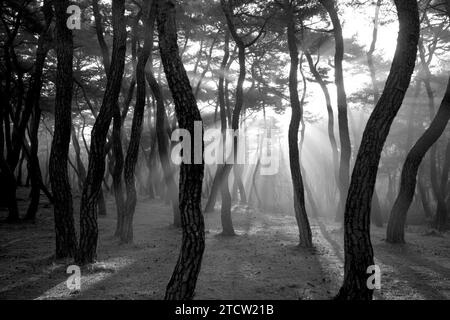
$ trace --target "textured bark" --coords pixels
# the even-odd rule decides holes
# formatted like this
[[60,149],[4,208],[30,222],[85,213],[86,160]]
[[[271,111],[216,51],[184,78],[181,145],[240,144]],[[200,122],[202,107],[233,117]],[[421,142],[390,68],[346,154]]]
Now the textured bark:
[[[335,82],[337,89],[338,122],[339,126],[340,150],[341,150],[340,157],[339,179],[340,181],[339,187],[340,193],[340,204],[342,205],[347,197],[347,193],[349,186],[349,179],[351,152],[351,146],[348,123],[347,108],[347,102],[343,74],[344,43],[341,26],[338,14],[336,9],[334,0],[320,0],[320,2],[324,7],[328,13],[332,22],[335,41],[335,56],[334,60],[335,72]],[[337,220],[342,220],[343,208],[338,208]]]
[[69,180],[67,167],[71,130],[72,74],[73,44],[72,34],[71,30],[66,27],[68,1],[59,1],[53,3],[55,11],[56,23],[56,49],[57,61],[56,84],[55,109],[55,121],[53,138],[49,163],[49,171],[54,200],[54,214],[56,237],[56,257],[59,258],[71,257],[75,256],[77,248],[76,236],[74,224],[72,196]]
[[437,113],[429,127],[416,143],[410,151],[403,166],[399,193],[392,209],[387,229],[387,241],[391,243],[404,243],[404,229],[408,211],[413,199],[416,186],[417,174],[420,165],[424,157],[428,151],[440,137],[444,131],[450,118],[450,78],[446,92]]
[[[182,229],[182,247],[176,265],[166,290],[165,299],[174,300],[184,300],[193,298],[196,284],[201,264],[205,243],[204,222],[201,210],[201,196],[204,171],[204,164],[187,164],[182,162],[180,170],[179,198]],[[175,113],[180,127],[189,131],[193,140],[194,134],[194,121],[202,121],[201,116],[187,75],[178,51],[175,11],[175,0],[164,0],[159,2],[159,8],[157,18],[158,24],[160,53],[166,76],[175,104]],[[192,148],[191,161],[193,163],[194,153],[194,148]],[[203,131],[200,136],[203,142]],[[202,147],[202,159],[203,157],[203,145]]]
[[136,81],[137,85],[136,100],[133,117],[130,139],[125,160],[124,171],[124,178],[126,189],[126,199],[125,206],[126,208],[122,233],[120,237],[122,243],[131,243],[133,240],[133,220],[137,199],[137,194],[135,184],[135,169],[138,158],[143,119],[145,106],[146,91],[145,74],[145,66],[149,57],[152,48],[153,36],[153,28],[156,16],[156,5],[155,1],[150,2],[148,1],[144,3],[143,12],[144,26],[145,24],[144,32],[145,36],[144,45],[139,55],[136,70]]
[[290,59],[289,89],[291,108],[291,117],[288,134],[289,154],[291,177],[293,186],[294,208],[295,215],[299,232],[299,245],[303,247],[312,247],[312,235],[306,210],[305,203],[305,194],[301,169],[298,136],[300,123],[303,116],[303,112],[298,93],[298,81],[297,76],[299,61],[296,35],[295,30],[294,10],[287,0],[285,0],[284,8],[286,17],[287,27],[287,37]]
[[413,0],[395,0],[399,22],[399,31],[396,51],[384,90],[366,125],[353,172],[346,204],[345,219],[344,247],[345,253],[344,281],[336,299],[372,299],[373,290],[369,289],[366,283],[368,279],[367,268],[374,264],[373,255],[373,250],[370,238],[370,227],[371,205],[381,153],[392,123],[402,103],[414,69],[420,28],[417,1]]
[[105,167],[105,148],[106,138],[120,90],[124,68],[125,55],[126,49],[126,23],[124,13],[125,9],[124,0],[113,0],[112,4],[113,22],[113,46],[111,64],[108,75],[107,83],[101,108],[94,125],[91,135],[91,141],[88,171],[82,195],[80,209],[80,242],[79,251],[77,257],[77,262],[83,264],[93,262],[96,258],[96,253],[98,234],[97,216],[95,208],[97,204]]

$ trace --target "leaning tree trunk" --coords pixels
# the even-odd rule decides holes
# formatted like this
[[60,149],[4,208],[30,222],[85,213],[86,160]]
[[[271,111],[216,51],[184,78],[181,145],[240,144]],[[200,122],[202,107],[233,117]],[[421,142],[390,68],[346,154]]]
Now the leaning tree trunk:
[[143,16],[145,26],[144,33],[146,35],[143,48],[139,55],[136,70],[136,81],[137,85],[136,98],[136,102],[134,110],[130,139],[125,160],[124,173],[124,177],[126,189],[126,195],[124,223],[120,238],[122,243],[131,243],[133,240],[133,220],[137,199],[137,194],[135,184],[135,169],[138,158],[145,104],[146,93],[145,72],[145,66],[149,57],[150,51],[152,50],[153,34],[153,28],[156,16],[156,5],[155,0],[151,3],[148,1],[144,3]]
[[417,174],[421,163],[427,152],[439,138],[444,131],[450,118],[450,77],[445,94],[438,111],[429,127],[419,139],[409,153],[403,166],[399,193],[397,197],[391,212],[387,229],[387,241],[391,243],[405,243],[404,231],[407,213],[413,199],[416,186]]
[[298,133],[303,111],[300,103],[297,85],[298,87],[297,71],[299,64],[297,41],[295,33],[295,23],[293,9],[287,0],[285,0],[285,9],[287,24],[287,36],[290,59],[289,87],[291,108],[291,119],[288,133],[290,166],[294,197],[294,209],[299,231],[299,245],[303,247],[312,247],[312,235],[306,211],[303,179],[301,171],[298,141]]
[[[201,210],[201,195],[204,170],[203,155],[203,130],[201,136],[201,163],[194,163],[194,148],[192,148],[191,159],[191,164],[181,163],[179,192],[180,198],[180,209],[182,228],[182,246],[178,260],[166,290],[165,299],[174,300],[184,300],[193,298],[198,275],[200,270],[205,243],[204,222]],[[189,80],[179,54],[177,40],[177,34],[175,14],[175,0],[165,0],[160,2],[157,18],[158,23],[160,55],[170,90],[174,99],[176,116],[180,127],[189,131],[191,135],[191,146],[194,142],[194,127],[196,121],[202,121]]]
[[101,108],[94,125],[91,135],[91,141],[88,171],[81,199],[80,212],[80,246],[76,261],[82,264],[93,262],[96,258],[96,253],[98,234],[96,207],[105,169],[105,148],[106,138],[113,114],[115,106],[118,101],[124,68],[126,48],[126,20],[124,15],[125,7],[125,0],[113,0],[112,5],[112,21],[114,32],[111,65],[108,71],[107,83]]
[[338,121],[339,129],[340,147],[341,145],[339,176],[340,203],[336,218],[341,221],[344,210],[343,205],[347,196],[347,192],[349,187],[349,179],[351,152],[351,146],[348,123],[347,110],[347,101],[344,83],[343,70],[344,46],[344,42],[342,33],[342,29],[338,14],[336,9],[334,0],[320,0],[320,2],[324,7],[328,13],[332,22],[333,26],[335,42],[335,59],[334,63],[335,67],[335,82],[337,90]]
[[73,44],[72,34],[71,30],[67,28],[66,23],[67,16],[66,10],[70,2],[65,0],[53,3],[55,11],[56,23],[56,46],[57,62],[56,85],[55,108],[55,123],[49,165],[50,180],[53,193],[54,203],[54,213],[56,237],[56,258],[74,257],[77,249],[76,234],[74,224],[72,196],[69,180],[67,167],[71,130],[72,74]]
[[366,125],[353,172],[346,204],[345,219],[344,247],[345,253],[344,281],[336,299],[372,299],[373,290],[367,286],[368,276],[367,271],[369,266],[374,265],[373,250],[370,238],[370,223],[371,201],[374,190],[380,157],[386,139],[389,133],[390,127],[402,103],[410,82],[411,76],[414,70],[420,28],[417,1],[413,0],[395,0],[399,22],[399,32],[395,54],[384,90]]

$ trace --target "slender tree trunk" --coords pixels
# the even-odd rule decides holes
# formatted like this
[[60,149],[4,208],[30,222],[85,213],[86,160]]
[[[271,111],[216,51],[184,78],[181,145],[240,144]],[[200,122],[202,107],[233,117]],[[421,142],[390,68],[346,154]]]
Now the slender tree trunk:
[[334,132],[334,114],[331,102],[331,100],[328,88],[325,82],[320,74],[317,69],[308,50],[304,49],[304,53],[311,71],[315,79],[319,84],[324,95],[326,103],[326,107],[328,116],[328,135],[330,143],[332,153],[332,157],[334,168],[336,184],[339,186],[339,168],[338,170],[339,162],[339,153],[337,145],[336,138]]
[[69,2],[65,0],[53,3],[55,11],[56,23],[56,45],[57,63],[56,86],[55,109],[55,123],[49,165],[50,180],[52,188],[54,200],[54,213],[56,237],[56,258],[62,258],[75,256],[77,248],[76,236],[74,224],[72,196],[69,180],[67,167],[71,130],[72,74],[73,44],[72,31],[66,27],[66,21],[68,16],[66,12]]
[[124,177],[126,188],[126,207],[123,230],[120,238],[123,243],[131,243],[133,240],[133,220],[137,199],[135,183],[135,169],[138,158],[143,119],[144,115],[146,93],[145,72],[145,66],[149,57],[150,51],[152,50],[153,36],[153,28],[155,23],[156,13],[156,5],[155,1],[150,2],[148,1],[144,3],[143,14],[145,28],[144,29],[145,38],[143,48],[139,55],[136,70],[136,81],[137,85],[136,100],[133,117],[130,139],[125,160],[124,173]]
[[[165,299],[172,300],[185,300],[193,298],[197,279],[200,269],[205,243],[204,223],[201,211],[201,196],[204,171],[203,159],[200,164],[181,163],[179,192],[180,196],[180,209],[182,228],[182,245],[178,260],[166,290]],[[194,145],[194,131],[195,121],[202,121],[189,80],[179,54],[177,35],[174,0],[164,0],[159,2],[159,8],[157,17],[158,25],[160,55],[170,90],[174,99],[176,116],[178,120],[179,127],[188,130],[192,136],[191,145]],[[191,148],[191,163],[194,162],[195,148]],[[203,142],[202,143],[201,152],[203,157]],[[199,138],[203,141],[203,132]]]
[[[178,192],[174,177],[175,169],[171,167],[169,154],[170,152],[170,147],[168,137],[169,124],[164,104],[163,93],[153,73],[152,63],[149,63],[149,68],[146,72],[147,80],[153,95],[156,101],[156,136],[158,144],[158,153],[162,169],[167,192],[172,204],[173,214],[173,224],[177,227],[181,227],[181,218],[179,209]],[[152,55],[150,52],[150,61],[152,61]]]
[[420,27],[417,0],[395,0],[399,22],[399,32],[395,54],[384,90],[366,125],[353,172],[346,205],[345,218],[344,248],[345,252],[344,282],[336,298],[341,300],[356,299],[372,299],[373,290],[367,286],[368,276],[368,267],[374,265],[372,244],[370,238],[370,230],[371,202],[375,185],[380,156],[391,125],[402,103],[410,82],[411,76],[414,70]]
[[108,75],[106,88],[101,108],[94,125],[91,135],[91,141],[88,170],[85,184],[83,190],[80,208],[80,244],[79,253],[77,257],[77,262],[83,264],[93,262],[96,258],[96,253],[98,233],[97,217],[95,208],[97,204],[105,167],[105,148],[106,138],[120,90],[124,68],[125,55],[126,51],[126,20],[124,15],[125,7],[124,0],[113,0],[112,4],[113,40],[113,46],[111,64]]
[[340,207],[338,210],[337,219],[342,221],[342,215],[345,209],[341,207],[345,202],[349,185],[351,150],[351,146],[348,123],[346,94],[344,85],[343,68],[342,64],[344,56],[344,42],[342,33],[342,29],[334,0],[320,0],[320,2],[324,7],[328,13],[332,22],[333,26],[335,42],[335,59],[334,63],[335,69],[335,82],[337,89],[338,122],[339,126],[339,134],[341,150],[340,157],[340,161],[339,178],[340,182],[339,186],[340,192]]
[[298,92],[298,82],[297,75],[299,63],[297,43],[295,28],[294,12],[288,0],[285,0],[284,8],[286,16],[287,26],[287,36],[290,59],[289,87],[291,108],[291,118],[288,135],[290,168],[293,187],[294,205],[295,216],[297,221],[297,225],[299,230],[299,245],[303,247],[312,247],[312,235],[306,210],[303,180],[301,170],[298,137],[300,123],[302,119],[303,113],[302,107],[300,103]]
[[409,153],[403,166],[399,193],[392,209],[387,229],[387,241],[391,243],[404,243],[404,228],[408,211],[413,199],[416,186],[417,174],[420,165],[427,152],[439,138],[444,131],[450,118],[450,77],[445,94],[437,113],[429,127],[416,143]]
[[[226,137],[227,122],[224,87],[225,85],[224,81],[225,77],[225,70],[229,57],[229,43],[230,35],[228,29],[225,33],[224,50],[224,55],[220,66],[218,94],[219,101],[220,115],[221,126],[222,144],[223,152],[222,150],[223,162],[226,162]],[[221,214],[222,234],[225,235],[230,236],[235,234],[230,212],[231,212],[231,197],[229,187],[229,178],[224,178],[220,180],[221,200],[222,198]],[[218,176],[217,172],[215,176]]]
[[113,187],[115,199],[117,216],[115,236],[119,238],[123,231],[125,212],[125,200],[122,180],[122,176],[124,161],[121,139],[121,133],[122,123],[119,105],[115,104],[114,108],[113,125],[113,138],[112,136],[113,144],[113,156],[114,161],[113,170]]

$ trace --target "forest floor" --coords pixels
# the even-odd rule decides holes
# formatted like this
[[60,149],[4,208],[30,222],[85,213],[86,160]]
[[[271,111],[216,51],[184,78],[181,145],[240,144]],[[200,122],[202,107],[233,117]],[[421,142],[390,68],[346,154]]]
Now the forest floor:
[[[14,225],[0,222],[0,299],[161,299],[177,259],[181,235],[181,231],[171,226],[172,216],[170,208],[161,201],[141,199],[138,203],[134,223],[134,245],[120,245],[112,235],[115,227],[115,203],[111,197],[107,200],[108,216],[99,218],[99,230],[98,262],[82,269],[81,291],[71,292],[66,285],[67,275],[66,270],[72,260],[56,261],[51,257],[54,250],[53,211],[48,203],[42,203],[36,224],[24,223]],[[196,299],[331,299],[336,294],[343,277],[343,240],[339,225],[324,219],[311,221],[314,240],[314,249],[302,249],[297,246],[298,236],[294,217],[280,212],[267,213],[236,205],[233,209],[233,219],[237,237],[224,237],[220,235],[220,213],[217,211],[205,217],[206,231],[206,248],[196,290]],[[375,299],[450,299],[450,233],[436,234],[417,227],[409,227],[406,234],[407,244],[399,246],[388,245],[384,240],[385,228],[375,228],[371,231],[376,263],[381,267],[381,289],[376,291]],[[26,210],[26,201],[19,201],[22,212]],[[75,218],[78,214],[78,201],[75,197]],[[0,217],[2,221],[6,213],[1,210]],[[27,198],[24,190],[22,199]]]

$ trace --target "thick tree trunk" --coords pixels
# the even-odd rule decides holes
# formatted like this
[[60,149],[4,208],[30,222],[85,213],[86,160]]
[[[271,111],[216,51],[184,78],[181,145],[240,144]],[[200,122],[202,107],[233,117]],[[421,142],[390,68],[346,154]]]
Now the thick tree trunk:
[[76,236],[74,224],[72,196],[69,180],[67,167],[71,130],[72,74],[73,44],[72,34],[71,30],[66,27],[68,1],[59,1],[53,3],[55,11],[56,23],[56,44],[57,64],[56,85],[55,108],[55,123],[49,165],[50,180],[52,188],[54,200],[54,213],[56,237],[56,258],[62,258],[75,256],[77,248]]
[[387,241],[391,243],[405,243],[404,231],[407,213],[413,199],[416,186],[417,174],[420,165],[427,152],[439,138],[444,131],[450,118],[450,77],[446,92],[437,113],[429,127],[416,143],[409,153],[403,166],[399,193],[392,209],[387,229]]
[[[191,164],[182,163],[180,171],[180,182],[179,189],[180,209],[182,228],[182,245],[178,260],[166,290],[165,299],[174,300],[184,300],[193,298],[197,279],[200,269],[205,243],[204,222],[201,210],[201,196],[204,171],[204,164],[194,164],[194,148],[191,148]],[[177,40],[177,35],[174,0],[164,0],[159,2],[159,8],[157,18],[158,24],[160,53],[166,76],[175,104],[175,111],[179,127],[188,130],[192,136],[191,145],[194,145],[194,121],[202,121],[189,80],[179,54]],[[203,158],[203,142],[202,143],[202,160]],[[203,131],[200,138],[203,141]]]
[[371,202],[375,185],[380,156],[391,125],[402,103],[414,69],[420,28],[417,1],[413,0],[395,0],[399,21],[399,32],[395,54],[384,90],[366,125],[353,172],[346,205],[345,216],[345,224],[344,247],[345,253],[344,282],[336,298],[345,300],[352,299],[372,299],[373,291],[367,284],[369,275],[367,273],[368,267],[374,265],[372,244],[370,238],[370,230]]
[[122,243],[131,243],[133,240],[133,220],[137,199],[137,194],[135,184],[135,169],[138,158],[143,119],[144,115],[146,93],[145,72],[145,66],[149,57],[150,51],[152,50],[153,36],[153,31],[156,15],[156,5],[155,1],[150,2],[148,1],[144,3],[143,12],[144,26],[145,24],[144,32],[145,36],[144,45],[139,55],[136,70],[136,81],[137,85],[136,100],[133,117],[130,139],[125,160],[124,173],[124,179],[126,187],[126,200],[125,204],[126,208],[122,233],[120,237]]
[[294,210],[299,232],[299,245],[302,247],[312,247],[312,235],[306,210],[303,180],[301,171],[298,138],[299,128],[303,113],[302,107],[300,103],[298,92],[298,82],[297,75],[299,63],[297,43],[295,32],[295,22],[293,9],[287,0],[285,0],[285,10],[287,25],[287,36],[290,59],[289,90],[291,107],[292,111],[288,134],[290,168],[293,187],[294,206]]
[[112,5],[112,12],[113,16],[112,21],[114,31],[113,40],[113,46],[111,64],[108,75],[107,83],[101,108],[94,125],[91,135],[91,141],[88,171],[82,195],[80,209],[80,244],[79,253],[77,256],[77,262],[83,264],[93,262],[96,258],[96,254],[98,231],[96,207],[105,169],[105,148],[106,138],[120,90],[124,68],[125,55],[126,51],[126,20],[124,15],[125,7],[124,0],[113,0]]
[[347,108],[347,99],[344,84],[343,69],[344,47],[344,43],[340,21],[335,5],[335,0],[319,0],[328,13],[332,22],[333,26],[335,42],[335,59],[334,63],[335,69],[335,82],[337,89],[338,122],[339,126],[340,150],[340,159],[339,178],[340,182],[339,186],[340,194],[340,208],[338,208],[337,216],[337,220],[342,221],[342,216],[344,212],[344,208],[341,207],[345,202],[349,185],[351,150],[351,146],[348,123]]

